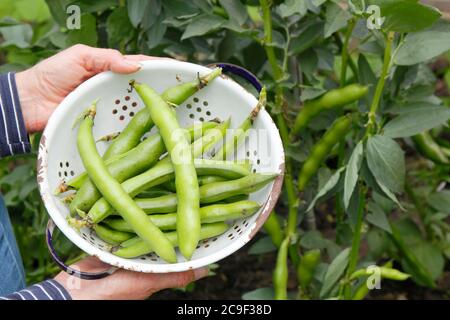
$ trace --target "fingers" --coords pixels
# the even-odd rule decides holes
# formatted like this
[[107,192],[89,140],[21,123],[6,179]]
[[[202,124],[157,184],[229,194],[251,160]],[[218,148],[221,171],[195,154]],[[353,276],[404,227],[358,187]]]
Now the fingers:
[[169,288],[179,288],[184,287],[190,283],[205,277],[208,275],[208,268],[201,268],[199,269],[191,270],[183,272],[179,272],[163,274],[145,274],[145,281],[149,281],[149,287],[151,287],[153,292]]
[[112,71],[118,73],[127,74],[135,72],[139,70],[141,66],[137,60],[128,59],[118,51],[113,49],[108,49],[94,48],[83,45],[75,45],[69,49],[74,54],[80,56],[84,67],[87,71],[93,74],[99,73],[105,71]]

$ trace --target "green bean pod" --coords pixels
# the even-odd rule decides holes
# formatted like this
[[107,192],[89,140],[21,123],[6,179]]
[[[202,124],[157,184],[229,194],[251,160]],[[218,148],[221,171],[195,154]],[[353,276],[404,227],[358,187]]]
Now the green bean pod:
[[337,119],[330,128],[326,131],[321,140],[316,143],[307,159],[305,161],[300,172],[298,179],[298,187],[299,191],[303,191],[310,180],[316,173],[334,146],[342,140],[349,131],[351,126],[352,120],[350,116],[346,115]]
[[[102,225],[98,224],[99,225],[95,225],[93,229],[96,233],[98,237],[108,244],[117,245],[121,243],[134,237],[136,237],[134,233],[126,232],[118,230],[115,230],[107,226]],[[129,228],[131,232],[133,231],[132,228]]]
[[350,280],[352,280],[365,276],[369,276],[375,273],[376,271],[380,276],[381,278],[386,279],[401,281],[407,280],[410,276],[410,275],[393,268],[382,266],[380,266],[376,268],[378,269],[373,269],[371,270],[367,268],[363,268],[356,271],[350,276]]
[[177,195],[178,199],[177,217],[177,234],[180,241],[179,248],[184,257],[189,260],[194,252],[199,240],[200,223],[199,187],[192,154],[189,141],[182,132],[175,114],[170,106],[149,86],[131,81],[130,84],[137,92],[150,112],[152,118],[159,131],[170,156],[174,170]]
[[[149,137],[142,142],[137,146],[130,150],[122,154],[112,157],[104,162],[109,166],[116,162],[123,161],[131,166],[139,165],[139,156],[142,152],[145,156],[145,154],[149,154],[153,153],[153,149],[150,148],[150,146],[145,146],[146,143],[151,144],[155,143],[146,140],[157,140],[158,144],[153,148],[158,148],[162,145],[165,153],[166,149],[159,134],[154,134]],[[192,141],[199,139],[199,138],[209,130],[214,128],[218,126],[218,123],[213,121],[197,123],[187,128]],[[86,173],[84,172],[66,182],[67,186],[71,189],[80,189],[88,177]],[[123,170],[127,170],[129,168],[125,167]],[[127,158],[127,160],[120,160],[124,158]],[[134,161],[127,161],[131,159]],[[134,176],[135,174],[131,175]]]
[[92,133],[93,121],[95,114],[95,104],[87,110],[85,116],[80,125],[77,138],[77,145],[80,156],[86,170],[90,178],[105,198],[117,211],[133,229],[136,234],[155,249],[156,253],[163,259],[170,263],[175,263],[177,259],[175,251],[170,241],[165,236],[147,217],[145,213],[142,209],[138,207],[131,197],[124,191],[119,182],[114,179],[109,172],[102,158],[98,153]]
[[[106,160],[118,154],[121,154],[129,150],[138,144],[142,135],[149,131],[153,124],[153,122],[149,110],[144,108],[136,113],[118,137],[115,138],[108,148],[103,157]],[[162,99],[173,106],[177,106],[182,103],[196,92],[204,87],[222,73],[220,68],[215,68],[212,72],[193,81],[179,84],[164,91],[161,95]]]
[[435,141],[429,132],[426,131],[412,137],[414,143],[417,150],[425,157],[434,162],[438,164],[449,164],[449,158],[442,149]]
[[204,204],[209,203],[213,203],[234,196],[244,194],[249,194],[258,190],[259,190],[275,179],[279,174],[267,174],[253,173],[238,179],[229,181],[212,183],[201,187],[200,192],[201,203]]
[[[228,179],[223,177],[215,175],[206,175],[204,176],[198,176],[198,180],[199,186],[200,186],[211,183],[216,182],[226,181]],[[163,187],[167,190],[174,192],[176,191],[175,186],[175,182],[176,181],[172,180],[166,182],[160,185]],[[197,174],[199,174],[198,171],[197,169]]]
[[[122,183],[122,187],[133,197],[143,191],[154,186],[161,184],[167,181],[173,180],[174,176],[173,174],[174,169],[169,157],[166,158],[158,162],[156,165],[145,172]],[[212,129],[206,131],[204,136],[201,139],[205,138],[206,143],[201,142],[196,144],[191,145],[191,150],[194,157],[200,155],[205,152],[214,145],[217,141],[221,139],[229,125],[229,121],[225,121],[225,122]],[[92,207],[89,211],[88,219],[94,223],[96,223],[102,220],[112,212],[112,208],[105,199],[99,199]],[[198,162],[194,160],[194,166]]]
[[244,201],[249,199],[249,195],[247,194],[240,194],[232,196],[231,196],[224,199],[216,203],[232,203],[240,201]]
[[252,110],[250,114],[237,129],[233,130],[233,134],[216,153],[212,159],[226,160],[229,155],[234,154],[243,138],[245,138],[248,131],[252,126],[255,119],[259,113],[260,109],[265,107],[266,103],[266,90],[264,86],[260,93],[258,102],[254,109]]
[[344,106],[360,99],[366,95],[368,91],[367,87],[356,84],[352,84],[345,87],[332,90],[329,91],[317,99],[305,102],[303,107],[298,114],[291,132],[293,136],[305,128],[311,120],[314,117],[324,110],[328,110]]
[[[243,218],[249,217],[259,210],[261,206],[257,203],[253,201],[241,201],[236,203],[224,204],[219,204],[202,207],[200,209],[201,223],[208,223],[221,222]],[[175,230],[176,227],[177,213],[168,213],[166,214],[160,214],[150,215],[149,218],[156,226],[162,230]],[[132,228],[126,223],[126,221],[120,218],[109,218],[103,221],[111,228],[118,231],[127,232],[133,232]]]
[[[129,240],[124,243],[119,247],[114,249],[112,253],[120,257],[125,258],[133,258],[147,254],[156,251],[154,247],[143,241],[140,238],[136,237]],[[217,236],[222,234],[227,231],[229,227],[226,223],[222,222],[216,222],[218,223],[206,224],[201,226],[199,233],[199,239],[201,240]],[[165,233],[166,237],[170,240],[173,245],[176,246],[180,244],[178,237],[177,232],[174,231]]]
[[300,285],[303,290],[307,290],[312,281],[317,267],[320,262],[321,253],[319,249],[316,249],[305,252],[301,258],[297,270],[297,275],[298,281]]
[[[207,204],[217,202],[236,195],[240,195],[244,193],[251,193],[259,190],[272,181],[278,174],[252,174],[254,173],[239,179],[228,181],[211,183],[200,187],[200,203]],[[135,198],[136,204],[142,208],[146,213],[161,213],[172,212],[177,209],[177,194],[169,194],[169,195],[153,198]]]
[[268,234],[271,239],[273,244],[278,248],[281,244],[283,240],[283,232],[278,216],[275,211],[272,211],[268,218],[264,224],[264,229]]
[[[122,182],[129,178],[141,173],[152,166],[166,150],[160,134],[156,134],[149,137],[133,149],[122,155],[117,159],[108,164],[105,162],[111,175],[118,181]],[[74,198],[69,207],[72,216],[76,214],[78,209],[83,212],[90,209],[102,195],[90,180],[86,179]],[[213,123],[209,123],[204,126],[197,125],[191,126],[188,130],[189,136],[194,139],[210,129],[218,125]]]
[[290,242],[289,236],[283,240],[280,246],[278,251],[276,265],[273,274],[273,279],[275,299],[278,300],[287,300],[287,292],[288,270],[287,260],[288,256],[288,250]]
[[[224,161],[201,159],[194,159],[194,165],[196,169],[196,173],[201,176],[212,172],[212,165],[214,165],[214,173],[217,175],[228,178],[239,178],[252,173],[247,168],[247,164],[241,165],[233,161]],[[166,162],[166,165],[158,167],[158,170],[153,170],[152,179],[146,180],[146,184],[145,189],[155,186],[174,179],[174,172],[173,167],[170,162]],[[87,219],[93,223],[98,223],[111,213],[113,212],[113,207],[103,198],[97,201],[88,212]],[[125,191],[129,193],[132,197],[141,192],[142,184],[134,184],[128,181],[121,184]]]

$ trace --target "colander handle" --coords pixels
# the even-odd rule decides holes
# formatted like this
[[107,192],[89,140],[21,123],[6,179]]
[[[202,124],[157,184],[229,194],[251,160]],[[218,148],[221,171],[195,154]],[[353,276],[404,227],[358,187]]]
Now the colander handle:
[[49,219],[46,229],[46,242],[51,256],[57,265],[64,271],[70,275],[85,280],[95,280],[104,278],[110,275],[115,272],[119,268],[113,267],[101,272],[92,273],[80,271],[70,267],[64,263],[62,259],[58,256],[52,242],[53,234],[55,227],[56,227],[52,219]]
[[222,68],[223,73],[230,73],[238,76],[246,80],[259,92],[260,92],[262,88],[262,84],[261,83],[255,75],[246,69],[240,66],[234,64],[226,63],[213,63],[215,64],[211,64],[211,66],[216,66]]

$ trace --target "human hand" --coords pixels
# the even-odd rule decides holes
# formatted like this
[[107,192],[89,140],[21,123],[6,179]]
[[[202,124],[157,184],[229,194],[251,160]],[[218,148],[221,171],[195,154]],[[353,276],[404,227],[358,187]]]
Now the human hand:
[[54,110],[64,98],[80,84],[96,74],[101,72],[110,70],[114,72],[126,74],[135,72],[139,70],[141,66],[138,61],[141,60],[162,59],[143,55],[122,55],[118,50],[94,48],[79,44],[71,47],[49,58],[42,61],[33,67],[24,71],[17,73],[16,78],[17,87],[26,129],[28,133],[40,131],[44,128],[50,116]]
[[[105,278],[97,280],[82,280],[74,277],[64,272],[60,272],[55,278],[69,293],[74,300],[142,300],[163,289],[184,287],[191,282],[207,276],[208,272],[208,268],[203,268],[184,272],[162,274],[134,272],[122,269]],[[89,272],[99,272],[107,269],[110,266],[102,262],[97,258],[93,257],[89,257],[75,264],[76,268],[82,271]]]

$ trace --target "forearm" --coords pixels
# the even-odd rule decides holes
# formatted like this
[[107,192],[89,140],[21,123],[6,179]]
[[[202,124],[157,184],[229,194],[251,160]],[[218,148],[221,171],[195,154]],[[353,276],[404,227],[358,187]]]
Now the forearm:
[[31,149],[27,133],[25,127],[25,123],[23,118],[21,106],[17,89],[15,77],[14,73],[9,73],[0,75],[0,157],[3,157],[30,152]]

